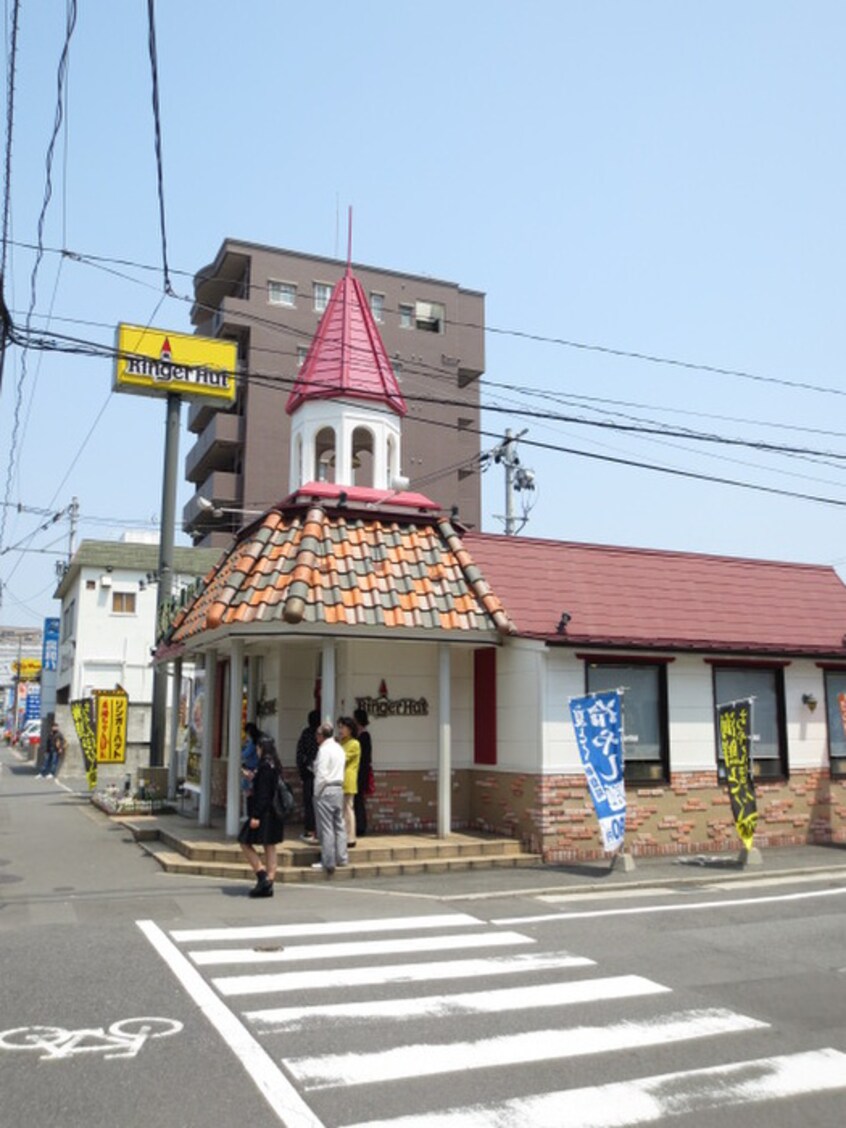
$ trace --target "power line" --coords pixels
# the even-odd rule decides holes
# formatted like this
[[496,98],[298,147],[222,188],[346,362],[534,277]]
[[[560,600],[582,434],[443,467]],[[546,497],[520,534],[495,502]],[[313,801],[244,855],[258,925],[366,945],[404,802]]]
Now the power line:
[[[57,96],[53,127],[45,159],[45,188],[37,226],[36,254],[31,273],[30,284],[30,299],[26,323],[26,330],[28,336],[37,298],[37,277],[44,250],[43,238],[46,215],[52,195],[52,168],[55,146],[63,120],[63,88],[68,65],[70,43],[76,23],[77,11],[76,0],[68,0],[65,36],[57,70]],[[23,390],[27,374],[27,347],[22,352],[20,370],[17,383],[4,500],[8,502],[11,494],[17,451],[21,409],[23,400]],[[0,517],[0,552],[5,539],[7,507],[3,507]]]
[[[547,335],[523,330],[446,318],[446,324],[458,328],[476,329],[481,332],[564,348],[653,364],[680,368],[715,375],[721,375],[808,391],[846,397],[846,389],[802,381],[790,380],[752,372],[743,369],[665,356],[659,354],[589,342],[553,335]],[[52,248],[52,253],[66,254],[82,265],[98,266],[109,262],[143,271],[152,271],[158,268],[131,260],[98,256]],[[279,322],[244,314],[256,322],[298,335],[312,336],[308,332],[285,326]],[[189,296],[172,293],[171,296],[212,313],[214,309]],[[251,290],[266,291],[269,287],[250,281]],[[170,272],[189,278],[194,277],[195,272],[181,270]],[[141,280],[120,274],[126,280],[142,286]],[[22,242],[14,244],[31,250],[31,245]],[[392,307],[385,306],[385,312],[399,312]]]
[[148,40],[152,82],[152,96],[155,138],[155,146],[162,258],[165,294],[173,294],[168,265],[164,194],[160,111],[159,100],[158,66],[155,29],[154,0],[148,0]]
[[[505,407],[487,404],[478,405],[481,410],[501,414],[516,414],[525,418],[597,428],[616,432],[677,438],[704,443],[741,447],[768,454],[791,455],[820,459],[846,460],[846,453],[769,442],[695,431],[689,428],[671,428],[659,424],[623,423],[613,421],[587,419],[580,416],[523,407]],[[51,339],[30,339],[27,347],[112,359],[120,355],[114,347],[56,333]],[[239,373],[239,379],[282,391],[294,386],[297,378],[274,373],[248,371]],[[459,408],[475,406],[462,399],[406,393],[405,397],[409,402]],[[327,391],[333,389],[335,384],[326,384]]]

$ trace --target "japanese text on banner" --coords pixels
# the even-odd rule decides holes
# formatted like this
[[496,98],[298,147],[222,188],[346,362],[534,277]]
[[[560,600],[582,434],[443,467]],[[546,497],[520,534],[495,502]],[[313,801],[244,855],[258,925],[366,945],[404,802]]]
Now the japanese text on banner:
[[624,845],[626,810],[621,714],[621,694],[613,689],[570,700],[570,709],[580,755],[599,824],[605,851],[615,851]]
[[746,850],[752,848],[755,830],[758,818],[750,752],[752,736],[752,707],[750,699],[717,706],[717,711],[721,750],[725,765],[732,811],[738,834]]

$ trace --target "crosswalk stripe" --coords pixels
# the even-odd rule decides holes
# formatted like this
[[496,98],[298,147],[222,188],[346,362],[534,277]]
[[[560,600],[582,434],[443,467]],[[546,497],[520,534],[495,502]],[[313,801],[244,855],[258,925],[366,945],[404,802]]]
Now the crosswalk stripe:
[[359,1024],[367,1020],[384,1019],[406,1020],[424,1017],[443,1017],[493,1013],[497,1014],[524,1009],[554,1007],[667,993],[671,989],[639,976],[627,975],[589,980],[543,984],[524,987],[440,995],[296,1007],[284,1007],[245,1012],[244,1017],[253,1024],[274,1031],[296,1031],[319,1020],[335,1022],[346,1020]]
[[359,1085],[467,1070],[574,1057],[767,1028],[767,1023],[721,1008],[707,1008],[680,1012],[642,1021],[623,1021],[604,1025],[544,1030],[466,1042],[413,1044],[371,1052],[345,1053],[282,1059],[286,1069],[308,1090],[331,1088],[343,1085]]
[[630,1128],[696,1112],[717,1114],[718,1110],[770,1100],[791,1098],[846,1089],[846,1055],[830,1047],[821,1050],[740,1062],[722,1066],[658,1075],[630,1081],[548,1093],[543,1095],[509,1100],[497,1105],[478,1105],[389,1119],[346,1124],[343,1128],[503,1128],[558,1128],[569,1123],[584,1128]]
[[254,940],[338,935],[348,936],[353,933],[413,931],[441,928],[461,928],[484,925],[488,923],[471,915],[460,913],[448,913],[399,918],[352,920],[275,925],[248,926],[179,930],[170,931],[171,939],[177,943]]
[[287,991],[418,982],[428,980],[444,980],[513,974],[595,966],[594,960],[560,952],[548,954],[519,954],[511,956],[380,966],[329,968],[316,970],[222,977],[211,982],[223,996],[269,993]]
[[510,930],[456,936],[429,936],[400,939],[395,938],[373,941],[353,941],[319,945],[315,944],[266,950],[241,948],[192,951],[188,953],[196,965],[203,965],[245,963],[255,964],[363,957],[421,952],[452,951],[459,947],[463,950],[536,944],[535,939]]

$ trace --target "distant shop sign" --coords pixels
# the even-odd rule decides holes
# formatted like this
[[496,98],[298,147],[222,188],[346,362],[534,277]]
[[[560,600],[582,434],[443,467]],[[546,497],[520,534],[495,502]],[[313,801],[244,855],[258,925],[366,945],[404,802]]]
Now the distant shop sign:
[[19,661],[14,661],[12,664],[13,671],[20,681],[29,681],[37,679],[40,675],[42,667],[41,659],[31,658],[23,658]]
[[234,342],[121,323],[117,328],[116,359],[114,386],[116,391],[162,397],[172,392],[189,399],[230,404],[234,402],[236,389],[237,346]]

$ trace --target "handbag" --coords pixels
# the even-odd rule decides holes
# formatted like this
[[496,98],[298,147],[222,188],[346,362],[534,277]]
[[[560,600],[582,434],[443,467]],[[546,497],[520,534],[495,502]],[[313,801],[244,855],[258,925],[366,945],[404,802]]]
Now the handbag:
[[273,811],[276,817],[285,822],[293,812],[295,807],[295,802],[292,790],[288,784],[279,776],[273,798]]

